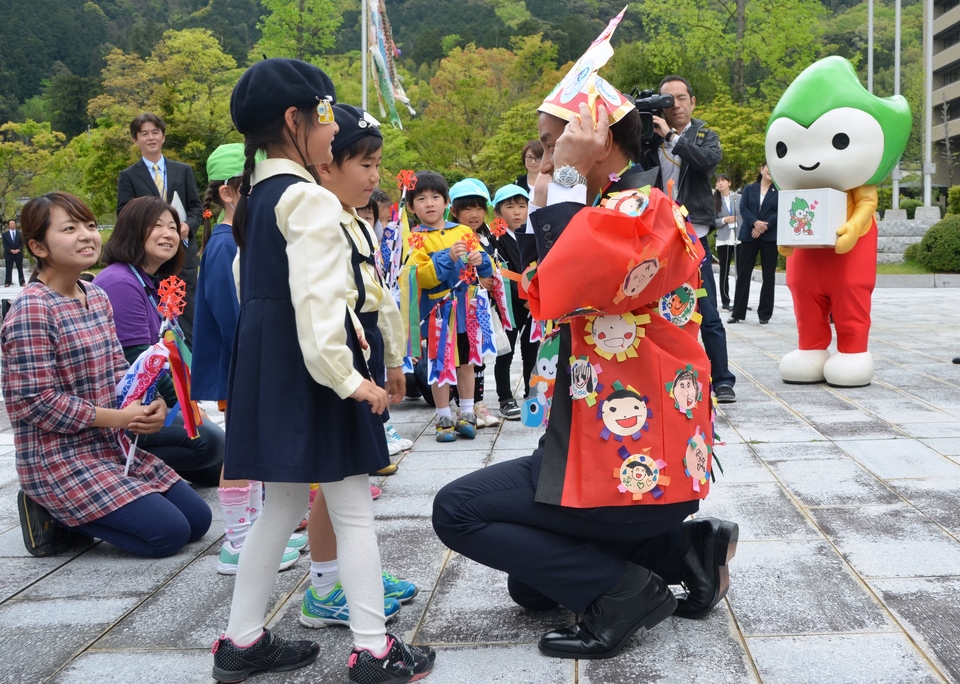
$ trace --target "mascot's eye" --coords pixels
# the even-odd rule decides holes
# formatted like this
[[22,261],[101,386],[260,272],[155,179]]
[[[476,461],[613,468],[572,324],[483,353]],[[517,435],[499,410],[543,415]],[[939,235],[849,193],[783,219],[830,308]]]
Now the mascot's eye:
[[787,152],[787,148],[786,144],[782,142],[778,142],[776,146],[776,150],[777,156],[781,159],[786,156]]
[[850,141],[848,136],[844,133],[839,133],[834,136],[832,140],[832,144],[835,149],[840,150],[846,149],[849,145]]

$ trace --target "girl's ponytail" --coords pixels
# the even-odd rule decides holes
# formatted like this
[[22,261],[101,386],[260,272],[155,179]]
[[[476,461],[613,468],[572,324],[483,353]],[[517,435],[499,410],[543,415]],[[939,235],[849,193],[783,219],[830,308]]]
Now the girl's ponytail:
[[216,195],[218,187],[223,183],[219,181],[214,181],[208,185],[203,201],[202,223],[203,227],[203,244],[200,251],[206,244],[212,231],[211,220],[213,213],[212,208],[214,204],[220,205],[216,200]]
[[244,148],[245,162],[239,191],[240,197],[235,211],[232,230],[235,241],[240,250],[245,250],[245,229],[248,199],[251,189],[251,178],[256,162],[258,147],[256,143],[250,144],[249,136]]

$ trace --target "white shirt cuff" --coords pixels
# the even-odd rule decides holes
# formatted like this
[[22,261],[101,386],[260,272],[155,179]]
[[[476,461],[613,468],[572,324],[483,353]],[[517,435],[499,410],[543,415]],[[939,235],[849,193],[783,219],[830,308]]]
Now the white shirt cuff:
[[547,202],[548,206],[565,202],[574,202],[586,205],[586,199],[587,189],[586,185],[580,184],[575,185],[569,188],[561,185],[555,182],[551,182],[548,187],[548,191]]

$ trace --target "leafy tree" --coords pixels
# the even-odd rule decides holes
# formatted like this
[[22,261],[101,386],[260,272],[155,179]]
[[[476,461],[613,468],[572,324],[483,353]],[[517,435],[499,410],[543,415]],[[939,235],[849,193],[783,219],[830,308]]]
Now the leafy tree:
[[502,118],[502,123],[495,134],[487,140],[475,158],[476,175],[494,188],[513,182],[525,170],[520,160],[520,154],[523,147],[528,141],[538,137],[536,108],[540,102],[527,100],[517,105],[505,113]]
[[764,145],[766,124],[772,111],[772,106],[743,106],[733,103],[728,95],[722,94],[709,102],[697,104],[693,116],[705,120],[708,126],[716,131],[720,138],[723,156],[717,171],[730,175],[734,187],[740,187],[755,180],[756,174],[765,157]]
[[0,216],[7,216],[11,207],[15,207],[17,198],[30,194],[34,180],[44,174],[50,166],[54,153],[63,145],[64,137],[62,133],[52,131],[49,122],[39,123],[29,120],[23,123],[8,122],[0,127]]
[[305,60],[322,54],[334,45],[337,31],[341,22],[341,17],[332,0],[261,0],[261,5],[268,13],[263,16],[257,26],[263,34],[254,51],[271,57],[287,57]]

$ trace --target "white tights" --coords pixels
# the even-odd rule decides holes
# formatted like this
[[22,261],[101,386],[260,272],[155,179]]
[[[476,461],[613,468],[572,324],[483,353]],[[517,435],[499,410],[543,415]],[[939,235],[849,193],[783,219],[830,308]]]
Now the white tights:
[[[367,475],[357,475],[338,482],[321,484],[336,536],[341,580],[350,611],[350,623],[356,646],[380,655],[386,648],[382,571],[376,535],[373,526],[373,508]],[[266,495],[261,515],[245,540],[239,561],[229,623],[225,635],[239,646],[246,646],[258,639],[264,627],[264,619],[268,601],[274,586],[278,567],[290,535],[301,520],[309,500],[310,485],[303,483],[271,483],[265,483]]]

